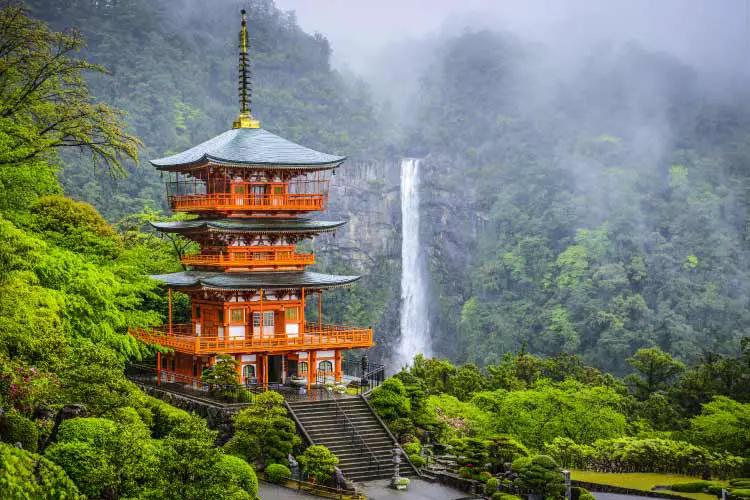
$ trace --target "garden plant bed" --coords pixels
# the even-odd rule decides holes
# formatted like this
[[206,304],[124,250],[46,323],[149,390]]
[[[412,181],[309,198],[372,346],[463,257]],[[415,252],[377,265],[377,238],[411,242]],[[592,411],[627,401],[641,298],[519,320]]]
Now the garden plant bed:
[[[654,486],[662,486],[685,482],[700,480],[700,478],[688,476],[672,474],[650,473],[614,473],[572,470],[571,473],[571,480],[627,488],[642,491],[650,492]],[[676,492],[669,490],[659,490],[659,493],[665,493],[677,497],[688,498],[698,500],[716,500],[716,496],[705,493],[698,493]]]

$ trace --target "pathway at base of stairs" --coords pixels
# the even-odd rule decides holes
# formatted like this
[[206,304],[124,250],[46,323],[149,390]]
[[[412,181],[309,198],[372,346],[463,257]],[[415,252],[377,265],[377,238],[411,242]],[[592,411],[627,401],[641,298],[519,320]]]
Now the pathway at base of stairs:
[[390,480],[386,479],[365,482],[361,484],[364,496],[371,500],[453,500],[471,497],[468,493],[455,489],[439,483],[433,483],[414,478],[410,478],[411,481],[407,490],[403,491],[399,491],[395,490],[390,487]]

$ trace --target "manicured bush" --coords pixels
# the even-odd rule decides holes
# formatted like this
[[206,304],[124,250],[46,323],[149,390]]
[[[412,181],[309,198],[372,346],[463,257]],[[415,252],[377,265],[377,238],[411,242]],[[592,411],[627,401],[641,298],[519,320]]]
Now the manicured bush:
[[579,492],[579,500],[595,500],[595,497],[587,490],[583,488],[578,488]]
[[193,418],[189,413],[174,407],[162,401],[152,397],[148,397],[145,401],[147,407],[151,410],[153,418],[151,429],[154,437],[159,438],[165,437],[173,430],[180,426],[189,422]]
[[471,469],[467,467],[461,467],[458,472],[459,477],[465,479],[472,479],[473,475]]
[[410,456],[409,454],[409,459],[414,466],[418,468],[424,467],[425,463],[426,465],[426,461],[424,458],[417,454],[411,454]]
[[690,492],[695,493],[707,491],[708,487],[714,483],[710,481],[701,480],[699,481],[695,481],[679,483],[672,484],[670,487],[671,490],[679,492]]
[[729,485],[735,487],[744,487],[745,485],[750,486],[750,478],[734,478],[729,481]]
[[522,500],[521,498],[515,495],[514,495],[499,491],[496,491],[491,497],[492,500]]
[[731,495],[731,496],[735,497],[746,498],[750,498],[750,489],[734,489],[730,491]]
[[493,477],[489,479],[488,479],[485,484],[485,494],[489,496],[493,496],[495,492],[497,492],[499,485],[499,481],[497,478]]
[[481,471],[483,472],[480,472],[477,479],[483,483],[485,483],[490,479],[492,478],[492,474],[486,471]]
[[370,397],[369,401],[376,413],[382,418],[387,421],[393,421],[399,418],[409,416],[410,404],[404,385],[398,378],[389,378],[373,391]]
[[712,483],[714,484],[709,485],[707,489],[708,493],[714,495],[721,496],[721,494],[722,490],[727,487],[726,486],[716,483]]
[[37,452],[39,436],[37,427],[34,422],[20,414],[10,413],[0,418],[0,438],[2,441],[12,445],[19,441],[25,451]]
[[416,454],[420,453],[422,447],[419,441],[415,439],[415,440],[406,443],[401,446],[405,453],[410,456]]
[[531,463],[532,457],[520,457],[512,462],[511,467],[511,471],[518,473],[529,464]]
[[273,483],[278,484],[286,480],[291,477],[291,472],[289,468],[281,464],[271,464],[266,467],[265,471],[266,479]]
[[4,498],[15,499],[40,499],[53,498],[63,500],[76,500],[80,498],[78,489],[62,468],[49,460],[36,454],[0,442],[0,490]]
[[538,455],[532,459],[530,463],[521,469],[518,473],[517,485],[521,487],[528,489],[544,498],[551,496],[560,496],[564,491],[564,477],[559,466],[551,457],[543,455]]
[[308,447],[299,458],[299,462],[303,469],[309,476],[313,477],[320,483],[325,483],[333,476],[335,467],[339,461],[337,457],[326,447],[321,445],[314,445]]
[[57,439],[58,442],[86,442],[91,444],[100,443],[105,437],[114,433],[116,428],[114,421],[103,418],[75,418],[62,422],[58,430]]
[[99,498],[106,487],[116,484],[114,476],[115,472],[107,461],[104,451],[88,441],[68,441],[55,443],[46,450],[45,457],[62,468],[77,486],[80,492],[91,498]]
[[[229,455],[222,455],[220,460],[216,467],[216,474],[222,484],[238,487],[248,493],[250,499],[256,499],[258,491],[258,481],[253,467],[243,460],[237,457]],[[229,494],[225,498],[234,498]]]

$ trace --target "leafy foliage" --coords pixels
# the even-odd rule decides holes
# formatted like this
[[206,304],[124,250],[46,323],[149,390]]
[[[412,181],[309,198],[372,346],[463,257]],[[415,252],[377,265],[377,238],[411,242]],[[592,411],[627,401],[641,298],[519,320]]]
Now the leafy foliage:
[[45,458],[0,442],[0,489],[6,498],[35,498],[47,500],[77,500],[82,498],[76,486],[61,468]]
[[312,445],[307,448],[302,455],[299,456],[299,461],[303,469],[309,476],[313,477],[320,483],[325,483],[333,477],[335,467],[339,461],[337,457],[324,446],[318,445]]

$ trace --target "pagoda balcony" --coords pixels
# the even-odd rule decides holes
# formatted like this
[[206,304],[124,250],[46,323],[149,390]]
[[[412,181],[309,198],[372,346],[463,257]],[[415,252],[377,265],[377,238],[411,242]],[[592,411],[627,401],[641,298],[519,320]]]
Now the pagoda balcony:
[[295,253],[292,248],[277,249],[272,247],[229,247],[227,253],[213,254],[198,254],[184,255],[181,259],[181,264],[203,267],[215,267],[226,268],[235,267],[258,268],[271,268],[276,269],[293,267],[299,269],[315,263],[315,258],[313,253],[303,254]]
[[289,212],[294,213],[325,210],[327,196],[323,194],[245,194],[216,193],[212,194],[200,194],[174,195],[169,197],[170,208],[175,211],[216,211],[220,212],[247,211]]
[[371,328],[362,328],[306,322],[304,332],[295,336],[281,335],[258,335],[241,338],[233,338],[226,335],[218,336],[215,328],[213,332],[207,331],[202,335],[195,335],[193,324],[165,325],[155,327],[130,329],[130,335],[145,342],[171,348],[179,352],[196,355],[201,354],[244,353],[261,352],[265,353],[276,352],[301,351],[313,349],[368,348],[374,345]]

